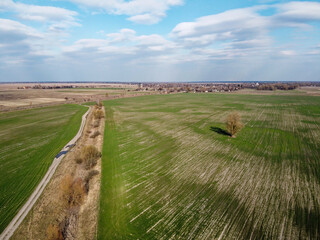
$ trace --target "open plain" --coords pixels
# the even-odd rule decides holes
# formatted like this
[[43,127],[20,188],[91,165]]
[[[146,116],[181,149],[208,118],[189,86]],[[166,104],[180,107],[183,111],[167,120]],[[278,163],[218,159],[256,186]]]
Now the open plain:
[[[106,126],[102,162],[102,174],[98,239],[320,239],[320,233],[320,102],[320,98],[315,96],[280,95],[210,94],[176,94],[161,96],[146,96],[128,99],[119,99],[104,102],[106,110]],[[226,134],[224,121],[231,111],[239,111],[245,126],[236,138],[231,138]]]
[[136,84],[110,84],[88,83],[44,83],[40,84],[32,83],[17,83],[13,84],[0,84],[0,112],[4,112],[34,108],[62,104],[69,104],[76,103],[74,104],[88,103],[122,97],[128,97],[151,94],[147,91],[140,92],[134,91],[138,85]]

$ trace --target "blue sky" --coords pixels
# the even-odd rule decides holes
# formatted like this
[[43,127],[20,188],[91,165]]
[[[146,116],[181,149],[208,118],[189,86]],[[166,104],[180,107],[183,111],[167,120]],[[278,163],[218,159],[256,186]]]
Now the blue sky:
[[320,81],[320,1],[231,0],[225,1],[201,0],[50,0],[0,0],[0,82],[27,81],[119,81],[124,82],[177,81]]

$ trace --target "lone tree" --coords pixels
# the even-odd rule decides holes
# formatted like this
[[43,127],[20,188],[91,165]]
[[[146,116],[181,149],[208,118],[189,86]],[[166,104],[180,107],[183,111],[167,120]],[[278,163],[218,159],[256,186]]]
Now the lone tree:
[[233,112],[227,117],[226,124],[227,129],[230,134],[231,137],[235,137],[235,133],[236,135],[243,127],[244,126],[242,122],[241,121],[241,117],[239,113],[237,112]]

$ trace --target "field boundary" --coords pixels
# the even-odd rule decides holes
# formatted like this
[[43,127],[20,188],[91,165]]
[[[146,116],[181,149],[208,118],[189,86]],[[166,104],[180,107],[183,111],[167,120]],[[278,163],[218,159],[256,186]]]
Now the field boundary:
[[78,132],[73,139],[68,142],[65,146],[54,159],[46,174],[39,184],[35,190],[31,195],[27,201],[16,215],[5,229],[0,236],[0,240],[8,240],[13,234],[27,215],[41,195],[41,194],[51,179],[58,166],[66,154],[76,143],[81,136],[86,122],[87,116],[91,108],[89,108],[86,113],[82,117],[82,121]]

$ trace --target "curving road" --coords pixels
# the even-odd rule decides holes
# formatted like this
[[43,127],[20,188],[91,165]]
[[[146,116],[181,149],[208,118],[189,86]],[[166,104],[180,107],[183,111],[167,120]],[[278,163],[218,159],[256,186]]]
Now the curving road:
[[87,116],[91,108],[82,116],[82,120],[80,128],[78,132],[75,136],[60,152],[54,159],[46,174],[37,187],[28,200],[13,219],[0,236],[0,240],[8,240],[19,226],[23,220],[32,208],[38,199],[48,183],[51,179],[56,169],[65,155],[70,149],[70,148],[76,144],[77,140],[81,137],[85,124]]

